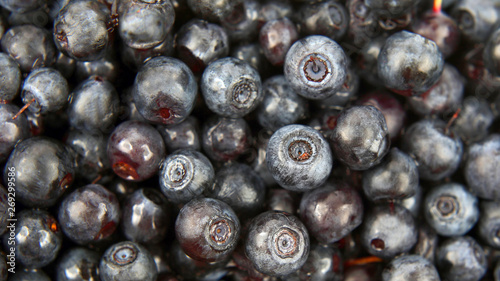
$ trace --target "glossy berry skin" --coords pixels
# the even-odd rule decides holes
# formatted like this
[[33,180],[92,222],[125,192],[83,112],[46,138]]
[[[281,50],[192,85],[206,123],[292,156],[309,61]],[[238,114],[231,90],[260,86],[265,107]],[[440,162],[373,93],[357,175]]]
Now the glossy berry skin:
[[[61,247],[63,238],[59,224],[54,217],[46,211],[34,209],[32,210],[26,209],[16,214],[17,223],[13,234],[11,232],[10,237],[14,234],[15,248],[15,252],[16,262],[18,262],[27,268],[34,269],[41,268],[51,263],[57,256]],[[3,239],[5,250],[13,246],[9,243],[9,235],[4,235]]]
[[433,281],[441,281],[437,270],[433,263],[423,257],[416,255],[406,255],[408,256],[403,256],[393,259],[384,269],[382,276],[382,280],[387,281],[405,280],[412,281],[424,280]]
[[27,73],[36,68],[41,67],[46,67],[50,66],[54,63],[56,54],[56,49],[50,34],[45,29],[31,25],[21,25],[10,28],[3,36],[1,42],[2,50],[16,60],[19,65],[22,72]]
[[156,128],[159,131],[163,138],[167,151],[174,151],[178,149],[186,149],[201,150],[201,144],[200,131],[199,126],[198,119],[192,116],[188,116],[185,120],[178,124],[173,126],[157,125]]
[[379,15],[385,15],[389,17],[392,16],[397,16],[402,14],[410,10],[416,1],[418,4],[418,1],[404,0],[389,1],[385,0],[364,0],[367,7],[375,11]]
[[207,120],[202,129],[202,146],[205,153],[211,160],[218,161],[228,161],[237,159],[242,154],[249,150],[252,141],[252,137],[249,125],[243,118],[229,118],[213,116]]
[[100,258],[100,256],[98,252],[86,248],[80,247],[72,248],[64,253],[57,264],[56,270],[57,274],[56,276],[56,280],[61,281],[71,281],[94,280],[99,280],[99,273],[98,269]]
[[289,18],[281,18],[266,22],[260,30],[259,37],[259,41],[264,54],[270,63],[275,66],[282,66],[286,55],[291,46],[299,37],[297,29],[294,23]]
[[4,175],[4,184],[8,186],[7,180],[10,166],[15,168],[16,188],[16,200],[30,207],[48,207],[54,205],[57,200],[72,183],[75,177],[76,167],[75,159],[73,153],[69,147],[53,139],[45,137],[32,137],[19,143],[11,154],[5,166]]
[[443,236],[461,236],[468,232],[475,224],[479,218],[479,211],[477,198],[466,190],[464,185],[453,183],[449,183],[434,188],[427,193],[423,205],[424,214],[429,225],[435,229],[437,233]]
[[315,188],[323,184],[330,174],[333,165],[333,161],[330,148],[327,142],[319,132],[308,126],[300,125],[288,125],[277,130],[270,138],[266,152],[266,160],[268,169],[277,183],[284,188],[293,191],[299,191],[304,192]]
[[[184,63],[177,59],[168,57],[159,56],[151,59],[144,65],[138,73],[134,82],[133,93],[133,99],[140,114],[149,122],[170,125],[174,125],[183,121],[192,111],[197,92],[197,84],[192,72]],[[169,76],[172,79],[164,79]]]
[[20,66],[12,57],[7,54],[2,52],[0,55],[0,77],[4,77],[0,82],[0,100],[6,101],[10,101],[16,97],[19,91],[20,85],[22,80]]
[[275,131],[286,125],[294,124],[303,119],[305,119],[309,112],[307,100],[297,94],[290,86],[283,75],[278,75],[270,78],[265,81],[263,87],[263,99],[257,110],[257,116],[259,124],[263,127],[270,130]]
[[394,97],[394,95],[388,92],[382,91],[376,91],[364,95],[359,98],[356,102],[356,104],[361,105],[371,105],[377,108],[384,115],[391,140],[393,140],[399,137],[402,129],[405,124],[407,114],[400,101]]
[[308,192],[303,195],[300,205],[300,213],[301,219],[308,229],[311,236],[315,237],[318,242],[325,244],[329,244],[338,241],[350,233],[362,223],[363,219],[363,205],[362,200],[357,191],[353,188],[345,184],[337,184],[335,185],[327,183],[326,185]]
[[39,0],[16,1],[14,0],[3,0],[1,1],[0,2],[0,6],[12,12],[17,13],[21,13],[29,11],[35,10],[40,7],[43,2]]
[[367,198],[373,201],[381,200],[402,199],[410,197],[415,195],[419,186],[419,180],[417,167],[414,160],[405,153],[396,148],[392,148],[388,154],[380,164],[368,170],[363,173],[363,189]]
[[403,95],[410,96],[419,95],[430,89],[439,79],[443,70],[444,64],[444,59],[436,44],[432,41],[424,37],[414,33],[406,31],[402,31],[389,36],[379,54],[377,63],[379,77],[384,83],[386,87],[395,92]]
[[99,276],[102,281],[131,281],[136,280],[151,281],[155,281],[157,277],[157,271],[154,259],[150,252],[140,244],[129,241],[125,241],[114,244],[106,250],[101,258],[99,266]]
[[418,19],[411,23],[411,30],[415,33],[419,34],[435,42],[445,59],[446,58],[453,54],[459,45],[460,39],[460,32],[456,22],[444,12],[439,12],[429,11],[425,13]]
[[223,202],[216,199],[208,198],[194,199],[187,203],[180,211],[175,223],[175,229],[176,237],[185,253],[194,259],[207,262],[214,262],[221,261],[229,257],[235,248],[239,239],[240,229],[240,223],[238,218],[230,206]]
[[500,200],[500,191],[497,186],[500,186],[500,175],[498,172],[497,168],[500,162],[500,134],[492,134],[484,140],[480,142],[470,145],[466,153],[464,171],[466,180],[471,192],[480,198],[488,200]]
[[91,61],[103,58],[111,42],[111,37],[108,28],[111,19],[109,9],[103,4],[97,1],[85,0],[79,1],[72,1],[63,7],[54,20],[54,27],[53,31],[54,41],[59,51],[72,58],[79,61]]
[[487,201],[485,200],[480,202],[480,215],[479,220],[477,225],[479,237],[488,245],[496,249],[500,249],[500,208],[497,201]]
[[215,2],[210,0],[187,0],[187,3],[190,9],[199,17],[205,20],[216,22],[220,21],[231,15],[231,14],[236,7],[244,1],[238,0],[227,0],[219,1]]
[[346,79],[340,90],[333,95],[328,98],[321,100],[315,100],[314,104],[321,108],[336,108],[343,107],[357,98],[360,84],[360,80],[358,72],[352,65],[347,69]]
[[356,170],[366,170],[380,163],[385,155],[389,152],[390,146],[390,137],[384,115],[378,109],[373,106],[354,106],[341,112],[336,121],[336,125],[333,129],[331,136],[329,137],[332,144],[332,149],[337,158],[351,169]]
[[271,0],[262,4],[259,13],[259,25],[260,27],[269,21],[273,20],[287,17],[292,19],[293,13],[293,5],[289,1]]
[[361,242],[364,247],[370,254],[386,259],[392,258],[399,254],[409,251],[417,243],[417,227],[414,218],[408,210],[396,204],[383,203],[385,204],[377,205],[367,212],[362,224],[361,235]]
[[258,23],[259,11],[261,4],[256,0],[247,0],[240,4],[235,7],[230,15],[221,21],[221,25],[226,31],[231,42],[236,42],[247,41],[253,39],[256,35],[258,31]]
[[172,56],[174,52],[174,35],[170,31],[164,40],[157,45],[153,47],[146,49],[138,49],[132,48],[122,43],[121,54],[121,61],[131,69],[136,71],[142,67],[147,61],[154,57],[161,56]]
[[287,80],[296,92],[306,98],[311,99],[323,99],[332,96],[336,91],[340,90],[346,78],[347,72],[347,58],[341,47],[334,41],[328,37],[317,35],[313,35],[304,38],[294,43],[286,55],[284,66],[284,74]]
[[[122,232],[128,240],[144,244],[161,242],[165,237],[168,229],[170,216],[166,198],[159,190],[150,188],[141,188],[126,198],[122,205],[122,215],[121,224]],[[136,211],[140,209],[140,212]]]
[[81,176],[89,181],[96,179],[99,175],[103,175],[107,173],[111,167],[106,153],[107,137],[100,134],[92,134],[88,132],[76,130],[71,130],[68,135],[65,143],[76,152],[77,172],[78,176]]
[[319,244],[313,244],[310,249],[309,256],[305,264],[301,267],[297,273],[299,280],[335,281],[339,281],[343,280],[343,260],[341,251],[339,249]]
[[437,115],[451,113],[455,111],[461,104],[463,98],[465,79],[460,74],[456,68],[449,64],[445,64],[441,77],[437,83],[428,91],[420,96],[416,96],[408,98],[408,103],[414,112],[421,116]]
[[26,116],[23,114],[19,115],[16,119],[11,119],[19,112],[20,108],[13,104],[0,104],[0,131],[3,133],[0,136],[0,163],[6,161],[12,151],[17,143],[29,137],[30,137],[29,125]]
[[235,46],[231,48],[230,56],[245,61],[257,70],[258,70],[261,75],[262,76],[269,71],[269,63],[266,58],[264,54],[262,49],[258,43],[246,43],[248,44],[243,43]]
[[273,211],[267,211],[254,218],[250,224],[247,237],[245,241],[245,253],[259,272],[272,276],[285,276],[297,270],[303,266],[307,259],[310,247],[309,236],[306,228],[298,218],[285,212]]
[[200,84],[202,94],[206,104],[211,111],[221,116],[235,118],[239,118],[244,116],[255,109],[263,99],[262,84],[259,72],[246,62],[235,58],[227,57],[216,61],[210,64],[203,73]]
[[307,4],[302,7],[299,13],[299,15],[301,26],[301,31],[308,35],[323,35],[329,37],[334,40],[339,40],[346,34],[349,24],[349,15],[345,6],[335,1],[327,1],[321,3]]
[[298,207],[297,193],[285,189],[279,188],[270,189],[267,196],[266,201],[266,209],[269,210],[286,212],[295,215],[297,211]]
[[90,184],[77,189],[64,198],[59,207],[58,219],[65,235],[74,242],[81,245],[86,245],[90,243],[95,243],[109,237],[115,230],[120,220],[121,213],[119,204],[115,195],[102,186],[97,184]]
[[266,193],[266,187],[260,176],[248,165],[240,163],[235,163],[224,166],[218,170],[215,176],[215,180],[212,186],[208,187],[206,191],[207,197],[218,199],[226,203],[238,214],[240,218],[247,217],[257,214],[262,210],[265,201]]
[[487,41],[488,37],[492,32],[497,23],[500,18],[500,13],[495,3],[490,1],[480,0],[482,1],[468,0],[457,1],[457,3],[453,7],[451,14],[454,19],[457,23],[462,35],[467,39],[476,43],[483,43]]
[[[383,82],[379,79],[378,74],[378,57],[387,37],[385,36],[380,36],[372,38],[369,42],[366,42],[363,46],[358,52],[355,61],[359,75],[372,85],[379,86],[384,86]],[[358,4],[362,7],[366,8],[362,4]]]
[[120,37],[127,46],[138,49],[148,49],[156,46],[165,40],[172,27],[175,20],[175,15],[174,8],[171,1],[154,1],[129,0],[120,2],[118,6],[119,20],[118,30]]
[[125,121],[115,128],[108,140],[107,152],[110,163],[113,170],[117,175],[124,179],[132,181],[141,181],[150,178],[158,172],[160,163],[165,158],[165,148],[162,137],[156,129],[149,124],[138,121]]
[[442,242],[438,248],[436,254],[436,265],[439,270],[441,278],[447,280],[455,280],[459,281],[472,280],[479,280],[486,273],[487,267],[486,257],[483,249],[471,236],[461,236],[460,237],[450,238]]
[[457,135],[459,135],[464,143],[471,143],[480,141],[484,139],[488,136],[490,130],[488,130],[494,119],[494,115],[489,103],[485,99],[469,96],[463,100],[460,113],[453,123],[451,127]]
[[402,143],[402,149],[413,158],[417,163],[420,179],[436,181],[449,176],[457,169],[462,157],[463,145],[459,137],[451,132],[446,132],[446,124],[442,121],[438,119],[424,119],[413,124],[406,130]]
[[120,73],[120,68],[121,66],[115,55],[110,50],[101,58],[96,60],[88,61],[76,61],[75,72],[76,79],[81,82],[92,76],[98,76],[103,78],[111,82],[115,82],[117,80]]
[[216,60],[227,56],[229,52],[229,40],[226,31],[219,25],[198,19],[193,19],[182,26],[177,33],[175,39],[175,44],[178,55],[189,68],[195,73],[202,71],[212,62]]
[[166,197],[171,201],[175,203],[186,203],[195,198],[201,197],[204,191],[212,186],[215,176],[215,171],[210,161],[205,155],[198,151],[187,149],[178,150],[168,156],[163,162],[159,177],[161,190]]
[[98,76],[92,76],[78,85],[71,95],[71,101],[68,110],[69,121],[72,126],[81,130],[92,131],[110,132],[119,116],[119,97],[112,83],[105,80]]
[[500,29],[496,29],[489,37],[483,52],[483,58],[485,65],[489,72],[497,76],[500,74],[500,57],[497,50],[500,48]]
[[435,259],[435,255],[437,247],[438,247],[439,237],[435,230],[426,223],[421,223],[418,228],[418,240],[413,249],[412,254],[419,255],[430,261],[434,263]]
[[44,113],[56,111],[64,107],[68,102],[69,90],[69,86],[67,81],[61,73],[55,69],[42,67],[44,68],[39,68],[32,71],[30,73],[23,83],[21,95],[23,102],[26,104],[30,103],[34,98],[35,100],[28,108],[28,110],[34,113]]

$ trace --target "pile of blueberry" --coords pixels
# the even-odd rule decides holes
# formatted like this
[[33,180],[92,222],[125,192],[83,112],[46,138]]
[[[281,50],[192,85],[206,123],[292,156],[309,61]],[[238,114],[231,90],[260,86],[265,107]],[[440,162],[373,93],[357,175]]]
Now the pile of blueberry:
[[239,280],[454,281],[500,280],[500,0],[67,0],[0,0],[0,245],[0,280],[25,281]]

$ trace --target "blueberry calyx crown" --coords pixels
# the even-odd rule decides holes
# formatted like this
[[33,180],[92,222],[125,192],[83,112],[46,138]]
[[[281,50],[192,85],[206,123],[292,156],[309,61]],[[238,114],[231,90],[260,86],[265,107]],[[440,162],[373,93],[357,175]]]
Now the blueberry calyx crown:
[[136,257],[137,259],[138,250],[135,246],[131,245],[124,245],[126,246],[117,247],[119,248],[115,249],[112,255],[113,260],[112,258],[113,263],[114,263],[121,266],[129,264],[135,261]]

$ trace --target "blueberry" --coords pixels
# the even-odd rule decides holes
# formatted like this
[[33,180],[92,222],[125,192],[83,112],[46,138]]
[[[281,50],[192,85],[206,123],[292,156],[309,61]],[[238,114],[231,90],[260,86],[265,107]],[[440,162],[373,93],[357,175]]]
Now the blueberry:
[[442,120],[436,119],[425,119],[412,124],[406,131],[402,143],[402,149],[417,161],[417,166],[420,178],[426,180],[431,180],[436,181],[449,176],[454,173],[461,161],[463,149],[463,145],[459,137],[454,134],[452,130],[447,130],[446,124]]
[[175,39],[176,50],[183,62],[194,72],[200,72],[212,62],[216,60],[227,56],[229,52],[229,40],[226,31],[219,25],[198,19],[193,19],[182,26],[177,33]]
[[339,160],[353,170],[366,170],[380,163],[385,155],[389,152],[390,146],[390,140],[386,121],[384,116],[379,110],[372,106],[354,106],[344,110],[338,117],[334,128],[330,137],[333,152]]
[[[41,268],[51,263],[57,256],[61,248],[63,237],[60,230],[60,226],[56,219],[46,211],[34,209],[32,210],[27,209],[18,213],[16,216],[17,221],[14,233],[9,234],[14,235],[15,251],[16,261],[28,268],[33,269]],[[3,238],[5,249],[9,249],[12,245],[8,239],[10,235],[5,235]]]
[[300,212],[301,218],[312,236],[321,243],[328,244],[338,241],[350,233],[362,223],[363,219],[363,205],[362,200],[357,191],[353,188],[345,184],[326,184],[326,185],[308,192],[303,195],[300,205]]
[[174,37],[172,33],[173,32],[169,32],[164,40],[157,45],[153,47],[146,49],[138,49],[130,47],[122,43],[121,54],[121,61],[130,68],[137,71],[139,69],[149,60],[154,57],[161,56],[172,56],[174,52]]
[[76,68],[77,61],[67,56],[60,52],[59,51],[56,57],[56,60],[53,67],[57,70],[67,79],[71,78],[75,72]]
[[167,0],[153,1],[130,0],[126,1],[121,1],[118,7],[119,19],[118,32],[124,44],[135,49],[148,49],[156,46],[165,40],[172,27],[175,20],[175,15],[174,8],[171,2]]
[[347,70],[346,79],[340,90],[333,95],[328,98],[320,100],[315,100],[314,104],[321,108],[338,108],[343,107],[357,98],[360,84],[360,80],[359,75],[355,68],[351,64]]
[[500,246],[500,208],[498,202],[492,201],[482,201],[480,204],[481,211],[480,212],[481,216],[479,217],[478,226],[478,234],[481,239],[486,242],[486,244],[498,249]]
[[223,202],[216,199],[208,198],[201,198],[192,200],[181,209],[175,223],[175,231],[176,237],[185,253],[194,259],[207,262],[214,262],[221,261],[229,257],[235,248],[239,239],[240,229],[240,223],[238,218],[230,206]]
[[152,177],[158,172],[160,163],[165,156],[165,148],[162,137],[156,129],[149,124],[138,121],[126,121],[117,126],[108,139],[107,152],[109,161],[114,172],[123,179],[134,181],[142,181]]
[[16,200],[30,207],[48,207],[54,205],[58,199],[64,192],[72,184],[75,177],[76,165],[73,153],[69,147],[53,139],[45,137],[34,137],[25,140],[19,143],[11,154],[6,164],[4,172],[4,184],[8,185],[7,178],[8,180],[9,167],[15,167],[16,196]]
[[485,65],[489,71],[493,74],[497,76],[500,74],[500,57],[497,50],[499,48],[500,40],[499,35],[500,37],[500,29],[497,28],[489,37],[486,43],[483,53],[483,58]]
[[211,160],[218,161],[225,161],[234,160],[244,153],[248,151],[252,142],[252,135],[248,124],[243,118],[229,118],[213,116],[206,121],[202,129],[202,147],[206,154]]
[[113,128],[114,124],[118,118],[119,112],[119,98],[113,84],[105,80],[98,76],[93,76],[78,85],[71,95],[71,101],[68,109],[68,113],[70,124],[74,127],[82,130],[108,132]]
[[187,3],[190,9],[199,17],[205,20],[217,22],[222,20],[231,15],[236,6],[244,2],[241,0],[224,0],[215,2],[210,0],[187,0]]
[[70,281],[93,280],[99,280],[99,274],[98,269],[100,258],[100,256],[98,252],[86,248],[80,247],[74,247],[64,253],[61,257],[57,264],[57,271],[56,280],[61,281]]
[[326,2],[310,4],[305,4],[300,10],[299,15],[302,32],[308,35],[323,35],[331,38],[334,40],[339,40],[345,35],[349,26],[349,14],[344,5],[335,1],[326,1]]
[[366,250],[373,255],[387,259],[392,258],[399,254],[409,251],[417,242],[417,227],[414,218],[408,210],[396,204],[390,203],[386,203],[381,205],[377,205],[367,212],[362,224],[361,235],[361,242]]
[[378,36],[365,43],[359,50],[355,59],[356,64],[358,67],[357,72],[358,70],[359,75],[372,85],[377,86],[384,86],[384,82],[379,79],[377,61],[378,63],[378,57],[382,48],[384,45],[387,38],[386,36]]
[[235,42],[243,41],[255,38],[258,30],[258,23],[259,10],[261,6],[260,1],[252,0],[243,1],[243,2],[235,7],[230,15],[221,21],[221,25],[226,31],[230,41]]
[[49,67],[54,63],[56,54],[56,49],[50,35],[47,30],[33,25],[21,25],[10,28],[3,36],[1,42],[2,50],[16,60],[23,72],[27,73],[36,68],[41,67]]
[[377,14],[371,9],[366,6],[364,0],[350,0],[346,2],[346,6],[349,12],[349,17],[350,19],[348,31],[348,37],[353,44],[356,49],[360,48],[369,43],[374,39],[379,36],[382,31],[379,25],[379,18]]
[[94,184],[90,184],[77,189],[64,198],[59,207],[58,219],[61,224],[62,229],[67,238],[81,245],[86,245],[90,243],[95,243],[109,237],[115,230],[119,222],[121,214],[120,207],[116,196],[101,185]]
[[[160,56],[151,59],[144,65],[138,73],[134,82],[133,94],[133,99],[138,110],[142,116],[150,122],[162,124],[173,125],[180,123],[190,114],[193,109],[197,91],[197,84],[191,70],[183,63],[179,60],[174,58]],[[169,76],[172,79],[164,79]]]
[[436,252],[436,264],[442,278],[446,280],[454,280],[458,281],[467,280],[479,280],[485,274],[487,269],[486,258],[484,251],[480,245],[470,236],[459,236],[461,237],[450,238],[442,242]]
[[208,158],[200,152],[187,149],[185,150],[179,150],[171,154],[164,160],[160,173],[160,186],[163,193],[169,200],[175,203],[186,203],[194,198],[201,197],[204,191],[211,187],[213,184],[215,176],[214,168]]
[[463,235],[469,231],[475,224],[479,218],[479,211],[477,198],[466,190],[465,186],[455,183],[448,183],[434,188],[426,195],[423,207],[425,217],[430,226],[434,228],[438,234],[445,236],[458,236]]
[[68,134],[66,141],[66,144],[73,149],[76,153],[77,171],[77,175],[82,177],[89,181],[94,180],[100,176],[104,176],[108,172],[111,167],[106,153],[107,137],[100,134],[92,134],[88,132],[76,130],[71,130]]
[[20,85],[22,80],[21,77],[21,72],[19,64],[15,61],[12,57],[5,53],[0,53],[0,77],[4,77],[0,82],[0,100],[6,101],[10,101],[14,99],[17,95],[19,91]]
[[240,60],[235,58],[227,57],[216,61],[210,64],[203,73],[200,84],[202,94],[206,104],[211,111],[221,116],[234,118],[238,118],[242,117],[255,109],[263,99],[261,78],[258,72],[246,62]]
[[417,34],[406,31],[401,31],[390,36],[386,41],[378,57],[378,73],[380,78],[384,83],[386,87],[397,93],[410,96],[419,95],[430,89],[439,79],[443,71],[444,59],[435,42]]
[[388,200],[393,199],[401,199],[410,197],[415,195],[419,186],[419,180],[417,167],[415,161],[405,153],[396,148],[392,148],[388,154],[380,164],[363,173],[363,189],[368,199],[374,201],[384,199]]
[[267,22],[273,20],[287,17],[288,18],[292,18],[293,14],[293,7],[291,1],[270,0],[263,2],[259,11],[259,26],[263,25]]
[[198,119],[192,116],[188,116],[185,120],[178,124],[173,126],[157,125],[156,128],[162,136],[166,147],[168,151],[174,151],[178,149],[185,149],[200,150],[201,148],[200,130],[199,129]]
[[213,185],[208,187],[206,191],[207,197],[218,199],[226,203],[238,214],[240,218],[244,217],[248,217],[259,213],[264,204],[266,193],[266,187],[263,181],[258,174],[247,165],[240,163],[235,163],[224,166],[217,171]]
[[[145,244],[150,244],[162,241],[165,237],[168,229],[170,216],[166,198],[159,190],[150,188],[143,188],[134,192],[123,201],[122,208],[121,228],[123,233],[128,240]],[[140,212],[136,211],[140,208]]]
[[385,0],[364,0],[367,7],[373,10],[378,14],[388,16],[398,16],[406,12],[420,1],[404,0],[395,0],[391,1]]
[[500,176],[497,169],[500,162],[500,134],[491,134],[483,141],[470,145],[466,153],[464,170],[466,181],[472,193],[480,198],[490,200],[500,200]]
[[24,1],[8,0],[1,0],[0,2],[0,6],[12,12],[19,13],[35,10],[44,4],[44,1],[38,0],[28,0]]
[[289,125],[281,128],[273,134],[269,141],[266,153],[266,160],[268,168],[276,182],[283,188],[294,191],[305,191],[313,189],[323,184],[330,174],[333,164],[332,156],[327,142],[319,132],[307,126],[301,125]]
[[287,212],[293,215],[297,213],[299,203],[297,193],[285,189],[279,188],[269,189],[266,201],[267,210]]
[[403,256],[393,259],[384,269],[382,276],[382,280],[387,281],[405,280],[410,281],[424,280],[431,281],[441,281],[437,270],[433,263],[422,257],[417,255],[409,255],[407,256]]
[[111,21],[109,9],[103,4],[97,1],[87,0],[80,0],[78,1],[71,1],[61,9],[54,21],[53,35],[57,48],[66,55],[74,59],[81,61],[90,61],[100,59],[105,55],[106,51],[111,43],[111,37],[108,28]]
[[259,37],[260,45],[266,57],[271,64],[275,66],[282,66],[286,55],[293,43],[298,39],[299,35],[295,25],[289,18],[283,18],[272,20],[265,23],[260,30]]
[[416,193],[412,196],[404,199],[394,200],[394,202],[409,210],[416,219],[419,216],[423,198],[423,189],[419,184],[416,189]]
[[488,130],[494,119],[494,114],[489,104],[485,99],[476,97],[468,96],[463,100],[460,113],[453,123],[451,127],[457,135],[459,135],[464,143],[471,143],[483,140],[488,136]]
[[77,81],[81,82],[87,79],[92,76],[98,76],[102,78],[111,82],[115,82],[117,80],[120,73],[121,67],[120,63],[117,59],[115,54],[111,52],[107,52],[102,58],[96,60],[88,61],[76,61],[75,74]]
[[258,106],[257,114],[258,122],[263,127],[275,131],[286,125],[294,124],[301,120],[306,118],[309,112],[308,107],[308,101],[297,94],[290,86],[283,75],[278,75],[270,78],[265,81],[263,87],[263,102]]
[[464,92],[465,79],[460,74],[456,68],[449,64],[445,64],[440,80],[428,91],[420,96],[408,97],[408,103],[413,111],[419,115],[422,116],[445,114],[453,112],[461,105]]
[[419,34],[435,42],[445,59],[446,58],[453,54],[457,49],[460,42],[460,32],[457,23],[449,16],[446,13],[442,12],[437,13],[433,11],[429,11],[425,13],[418,19],[411,23],[411,30],[415,33]]
[[285,276],[297,270],[303,266],[309,255],[309,236],[306,228],[299,219],[294,216],[287,213],[275,211],[269,211],[261,214],[254,218],[250,224],[247,237],[245,241],[245,253],[259,272],[273,276]]
[[45,67],[32,70],[24,81],[22,88],[21,96],[25,104],[30,104],[28,110],[35,113],[44,113],[57,111],[67,105],[69,93],[69,86],[67,81],[61,73],[54,69]]
[[345,81],[347,73],[347,58],[343,50],[336,42],[329,38],[324,36],[315,35],[303,38],[292,45],[286,55],[284,66],[284,74],[287,80],[295,91],[299,94],[309,99],[322,99],[330,97],[340,90]]
[[157,269],[153,257],[147,249],[136,243],[128,241],[124,241],[115,244],[106,250],[101,258],[99,266],[99,276],[102,281],[131,281],[135,280],[152,281],[156,280],[157,276]]
[[426,223],[422,222],[418,227],[418,240],[414,247],[412,251],[413,254],[416,254],[421,256],[433,263],[434,263],[435,259],[435,255],[438,245],[439,240],[438,235],[435,230]]
[[363,105],[371,105],[377,108],[384,115],[391,140],[397,139],[400,135],[403,127],[407,118],[407,113],[403,107],[400,101],[392,94],[388,92],[384,91],[376,91],[364,95],[359,98],[356,102],[356,104]]
[[258,43],[246,43],[248,44],[243,43],[235,46],[231,48],[231,56],[244,61],[248,63],[257,70],[260,72],[261,77],[266,74],[269,70],[270,65],[265,56],[262,49]]
[[343,260],[341,251],[334,247],[317,244],[313,244],[310,249],[309,256],[305,263],[299,270],[297,274],[301,280],[330,281],[339,281],[343,280]]
[[0,104],[0,131],[3,133],[0,136],[0,163],[3,163],[7,159],[17,143],[29,137],[30,137],[29,125],[26,116],[23,114],[20,115],[15,119],[12,118],[18,113],[20,109],[16,105],[10,104]]
[[477,43],[482,43],[486,42],[489,36],[500,19],[500,11],[494,2],[482,0],[481,1],[469,0],[460,0],[454,5],[451,14],[457,23],[462,35],[467,39]]

